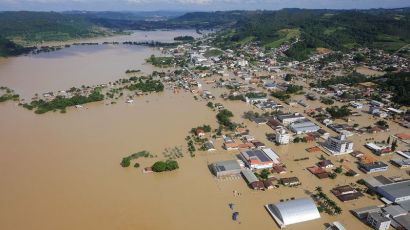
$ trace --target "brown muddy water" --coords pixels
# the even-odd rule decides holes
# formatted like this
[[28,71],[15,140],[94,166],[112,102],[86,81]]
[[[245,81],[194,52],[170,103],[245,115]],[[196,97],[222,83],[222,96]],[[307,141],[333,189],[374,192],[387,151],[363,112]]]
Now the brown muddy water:
[[[217,151],[213,153],[199,153],[192,159],[187,152],[185,138],[192,127],[207,124],[216,127],[215,113],[207,107],[204,100],[195,101],[192,94],[182,92],[178,94],[166,92],[136,98],[134,104],[126,104],[121,100],[115,105],[96,103],[86,105],[81,109],[68,109],[66,114],[52,113],[37,115],[9,102],[0,104],[0,230],[64,230],[99,229],[103,230],[124,229],[255,229],[279,229],[264,208],[265,204],[293,197],[305,197],[320,184],[329,195],[329,189],[335,186],[353,182],[359,178],[339,177],[335,180],[320,181],[304,169],[316,163],[318,155],[311,155],[309,161],[295,163],[294,159],[307,156],[304,149],[315,144],[302,144],[278,147],[267,141],[265,134],[273,131],[266,126],[259,126],[239,118],[242,113],[253,108],[241,102],[223,102],[235,115],[234,121],[245,123],[255,137],[277,151],[290,171],[282,177],[299,176],[304,186],[297,188],[281,188],[263,192],[250,190],[243,179],[216,180],[208,170],[207,164],[218,160],[233,159],[238,152],[223,151],[220,146],[221,140],[217,140]],[[142,64],[145,58],[158,51],[145,47],[101,46],[97,47],[76,47],[46,54],[5,59],[0,61],[0,84],[14,89],[25,98],[30,98],[36,93],[66,89],[72,86],[106,83],[124,76],[124,71],[129,68],[140,69],[147,73],[153,70],[151,66]],[[339,220],[349,229],[368,229],[352,216],[347,210],[373,204],[380,205],[380,201],[367,198],[358,201],[341,205],[344,211],[339,217],[323,214],[320,220],[288,226],[287,229],[323,229],[325,223]],[[181,169],[170,173],[144,174],[140,170],[163,158],[164,148],[182,147],[186,156],[178,160]],[[148,150],[158,157],[137,160],[142,168],[123,168],[119,165],[121,158],[142,150]],[[232,212],[227,205],[231,202],[235,204],[235,211],[239,211],[239,222],[231,221]],[[243,195],[234,197],[232,190],[240,191]],[[223,91],[209,88],[216,96]],[[399,170],[392,170],[392,174],[399,174]]]

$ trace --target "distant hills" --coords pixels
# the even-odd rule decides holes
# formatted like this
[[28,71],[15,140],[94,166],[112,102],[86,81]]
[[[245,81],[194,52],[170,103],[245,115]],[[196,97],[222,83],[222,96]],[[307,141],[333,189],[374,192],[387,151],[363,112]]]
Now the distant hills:
[[195,12],[183,14],[183,12],[91,12],[73,11],[60,13],[52,12],[0,12],[0,36],[22,45],[32,42],[73,39],[110,34],[112,30],[124,30],[133,29],[142,30],[165,29],[201,29],[220,28],[224,29],[217,41],[221,48],[240,46],[253,41],[260,42],[265,48],[274,48],[286,43],[294,41],[297,37],[300,41],[291,49],[287,51],[288,56],[301,61],[317,48],[325,48],[342,51],[357,47],[363,47],[378,48],[393,52],[410,43],[410,7],[401,9],[344,10],[321,10],[287,9],[276,11],[235,11]]

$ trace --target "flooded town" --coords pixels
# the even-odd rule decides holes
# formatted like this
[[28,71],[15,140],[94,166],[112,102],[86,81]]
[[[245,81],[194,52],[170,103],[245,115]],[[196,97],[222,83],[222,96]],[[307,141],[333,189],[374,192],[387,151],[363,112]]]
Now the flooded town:
[[24,56],[0,58],[0,183],[0,229],[276,229],[410,229],[410,114],[407,89],[396,89],[400,82],[389,79],[410,72],[410,60],[402,55],[373,48],[356,48],[346,52],[320,48],[305,61],[287,60],[285,53],[302,41],[297,39],[268,50],[255,41],[242,46],[223,49],[216,47],[221,31],[169,30],[151,31],[129,31],[125,34],[108,37],[41,44]]

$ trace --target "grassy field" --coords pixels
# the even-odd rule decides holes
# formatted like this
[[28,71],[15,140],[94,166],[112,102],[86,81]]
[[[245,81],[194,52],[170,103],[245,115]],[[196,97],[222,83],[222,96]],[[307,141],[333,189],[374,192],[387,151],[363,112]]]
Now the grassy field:
[[300,37],[300,31],[298,28],[295,28],[291,29],[285,29],[279,30],[276,34],[278,35],[278,39],[269,43],[264,46],[267,48],[276,48],[287,42],[288,42],[293,39]]

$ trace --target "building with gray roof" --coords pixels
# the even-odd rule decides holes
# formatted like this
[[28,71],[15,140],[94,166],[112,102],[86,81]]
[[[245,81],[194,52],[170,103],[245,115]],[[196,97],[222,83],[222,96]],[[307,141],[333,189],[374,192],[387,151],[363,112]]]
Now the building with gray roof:
[[210,168],[212,172],[213,172],[215,176],[220,177],[236,175],[239,175],[241,171],[241,168],[237,160],[226,160],[228,161],[224,161],[216,162],[210,165]]
[[289,125],[289,129],[293,132],[297,134],[310,133],[318,131],[320,128],[320,127],[311,121],[307,119],[301,119],[303,120],[298,120],[294,122]]
[[410,201],[410,180],[405,180],[407,181],[403,181],[389,184],[380,186],[377,188],[377,192],[384,197],[392,202],[398,203],[406,201]]

